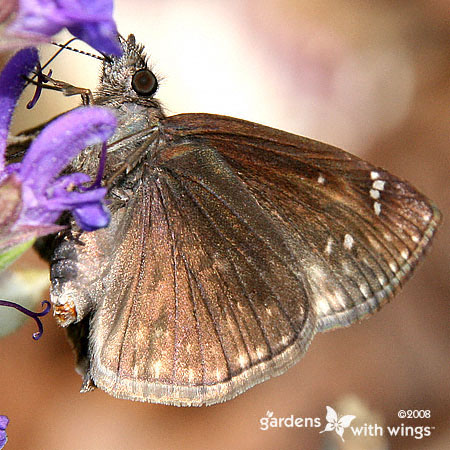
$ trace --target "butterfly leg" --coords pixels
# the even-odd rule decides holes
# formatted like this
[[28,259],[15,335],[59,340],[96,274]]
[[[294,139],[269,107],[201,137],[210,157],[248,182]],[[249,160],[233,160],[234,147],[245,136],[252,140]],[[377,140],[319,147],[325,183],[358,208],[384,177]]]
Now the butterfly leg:
[[32,79],[27,79],[30,83],[38,85],[43,88],[52,90],[56,90],[62,92],[66,96],[80,95],[82,99],[83,105],[93,104],[93,97],[92,93],[90,89],[78,87],[62,81],[54,79],[46,75],[42,74],[43,82],[36,81]]

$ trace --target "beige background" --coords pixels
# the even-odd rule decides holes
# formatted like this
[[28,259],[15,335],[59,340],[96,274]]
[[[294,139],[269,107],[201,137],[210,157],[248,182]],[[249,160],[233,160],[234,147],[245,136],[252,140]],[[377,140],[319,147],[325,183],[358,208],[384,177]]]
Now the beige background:
[[[146,45],[157,73],[165,77],[158,95],[170,112],[213,112],[236,116],[319,139],[346,149],[407,179],[436,201],[446,216],[450,211],[448,124],[450,99],[449,4],[444,0],[365,1],[337,0],[219,1],[117,0],[116,17],[122,35],[132,32]],[[356,395],[374,415],[370,420],[392,426],[403,422],[396,417],[398,409],[430,409],[431,419],[403,420],[407,425],[436,427],[429,439],[397,438],[389,440],[390,449],[441,449],[450,447],[449,423],[448,354],[449,246],[448,227],[444,224],[429,255],[398,297],[373,318],[353,327],[317,336],[305,358],[286,374],[259,385],[233,401],[208,408],[191,409],[142,404],[113,399],[101,391],[79,395],[80,379],[73,369],[72,356],[62,330],[57,328],[51,317],[45,319],[45,336],[37,343],[30,338],[36,327],[30,320],[20,331],[0,341],[0,413],[10,416],[8,449],[130,449],[217,448],[270,449],[383,448],[387,444],[373,438],[339,447],[331,433],[319,434],[319,429],[285,428],[260,431],[259,420],[269,409],[275,416],[318,417],[325,423],[325,405],[340,406],[347,395]],[[53,65],[54,77],[95,89],[98,61],[68,52]],[[53,93],[45,93],[34,113],[16,117],[16,130],[71,107],[74,103]],[[19,264],[35,266],[42,263],[31,253]],[[353,414],[347,401],[340,414]]]

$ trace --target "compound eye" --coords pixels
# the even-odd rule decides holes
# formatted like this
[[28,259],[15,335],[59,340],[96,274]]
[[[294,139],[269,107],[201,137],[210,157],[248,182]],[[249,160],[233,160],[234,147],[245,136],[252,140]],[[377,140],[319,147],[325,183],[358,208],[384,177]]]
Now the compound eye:
[[133,76],[132,81],[132,87],[135,92],[140,95],[145,96],[149,96],[153,95],[156,91],[158,87],[158,83],[156,78],[154,74],[150,70],[146,69],[141,69],[136,72]]

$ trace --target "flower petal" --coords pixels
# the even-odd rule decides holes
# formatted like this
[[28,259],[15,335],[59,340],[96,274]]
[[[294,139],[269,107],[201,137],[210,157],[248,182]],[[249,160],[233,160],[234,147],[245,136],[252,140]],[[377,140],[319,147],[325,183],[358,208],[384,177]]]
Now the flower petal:
[[123,52],[122,48],[117,37],[118,35],[117,29],[115,24],[112,20],[111,22],[96,23],[70,26],[68,29],[72,34],[85,42],[100,52],[108,55],[121,56]]
[[50,184],[78,153],[85,148],[93,144],[105,141],[113,134],[116,126],[116,119],[113,113],[105,108],[95,107],[80,107],[59,117],[48,125],[33,142],[23,159],[20,169],[19,174],[24,186],[29,187],[36,196],[43,195]]
[[15,34],[22,36],[28,34],[49,37],[58,32],[65,26],[65,20],[64,13],[60,9],[54,0],[20,0],[19,9],[15,20],[7,29],[7,34]]
[[2,449],[6,443],[7,441],[7,435],[5,430],[9,422],[8,416],[0,415],[0,449]]
[[[43,223],[38,225],[18,225],[10,232],[4,235],[0,234],[0,254],[8,251],[14,247],[22,244],[28,241],[33,240],[39,237],[56,233],[65,228],[62,226],[56,225],[52,223]],[[55,221],[59,215],[57,212]]]
[[99,228],[105,227],[109,224],[110,218],[109,210],[102,204],[97,202],[95,203],[87,204],[79,208],[74,209],[72,213],[78,225],[81,228],[86,231],[93,231]]
[[83,192],[61,190],[54,192],[54,196],[45,202],[45,208],[54,211],[72,210],[77,207],[80,207],[84,204],[99,202],[105,197],[107,190],[106,188],[99,188]]
[[6,431],[1,431],[0,429],[0,450],[4,447],[8,439],[7,440],[7,436]]
[[83,40],[98,51],[119,56],[123,53],[117,37],[118,33],[112,16],[113,8],[113,0],[22,0],[16,20],[8,28],[8,33],[20,36],[30,35],[51,37],[65,27],[75,36]]
[[28,226],[35,227],[44,224],[51,224],[56,222],[61,213],[62,209],[49,209],[47,206],[45,197],[36,198],[31,189],[23,187],[23,207],[21,215],[15,226],[17,227]]
[[5,430],[7,426],[9,423],[9,419],[8,417],[4,415],[0,415],[0,430]]
[[[36,197],[29,187],[23,187],[23,197],[24,209],[16,225],[27,225],[36,227],[42,224],[46,224],[55,222],[63,211],[69,211],[83,217],[77,220],[82,229],[88,231],[105,226],[109,223],[109,213],[104,213],[105,208],[102,203],[107,191],[106,187],[88,190],[83,192],[73,191],[68,191],[59,187],[56,191],[52,186],[48,191],[50,196],[40,196]],[[89,214],[93,214],[93,218],[89,219]],[[97,204],[96,209],[92,209],[94,204]],[[100,211],[102,217],[100,217],[98,211]],[[82,208],[87,207],[85,211]],[[85,222],[87,226],[82,225]]]
[[20,51],[13,56],[0,74],[0,171],[3,171],[5,166],[4,155],[9,127],[15,106],[24,88],[26,81],[23,77],[28,75],[34,68],[38,61],[38,56],[37,49],[33,48],[27,48]]
[[0,237],[11,228],[18,218],[19,217],[22,205],[21,198],[21,185],[16,176],[12,175],[1,182],[0,183]]
[[74,174],[65,175],[58,178],[53,185],[53,189],[56,191],[62,189],[66,190],[70,185],[76,186],[80,186],[85,183],[91,182],[91,177],[84,173],[72,173]]

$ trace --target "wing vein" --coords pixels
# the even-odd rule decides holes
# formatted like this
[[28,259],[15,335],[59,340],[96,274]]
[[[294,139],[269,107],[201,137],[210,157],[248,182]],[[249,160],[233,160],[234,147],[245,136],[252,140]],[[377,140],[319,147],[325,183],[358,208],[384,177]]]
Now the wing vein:
[[[118,365],[118,371],[119,375],[122,362],[122,358],[124,353],[124,344],[126,340],[129,329],[130,320],[133,312],[138,305],[138,302],[130,302],[130,307],[127,316],[125,320],[126,324],[119,352]],[[139,263],[138,276],[136,279],[135,286],[133,290],[137,289],[142,280],[143,273],[144,263],[146,259],[145,257],[147,237],[146,233],[141,233],[141,239],[140,244],[141,254],[139,259]],[[151,221],[151,206],[146,195],[142,195],[144,204],[140,216],[140,220],[144,220],[145,215],[146,217],[145,211],[149,211],[149,215]]]
[[177,263],[175,255],[176,238],[168,216],[167,199],[165,199],[162,190],[159,179],[155,179],[155,185],[160,198],[162,207],[164,212],[164,216],[171,239],[171,247],[172,269],[173,279],[174,301],[175,302],[174,307],[175,311],[174,320],[174,338],[173,361],[172,379],[175,383],[179,349],[178,340],[178,328],[179,306],[178,290],[177,267]]
[[258,315],[254,304],[245,288],[234,261],[231,257],[230,260],[239,283],[239,286],[242,291],[245,298],[246,298],[251,310],[257,324],[260,329],[267,347],[270,355],[274,355],[273,354],[272,348],[265,329],[262,325],[262,323]]
[[[194,271],[190,267],[188,263],[187,264],[187,268],[189,272],[196,284],[201,295],[201,299],[210,318],[217,338],[220,344],[224,358],[226,364],[229,377],[231,378],[232,376],[230,364],[231,361],[227,354],[227,350],[226,350],[223,342],[222,335],[220,330],[218,330],[216,322],[212,313],[207,299],[208,297],[204,288],[202,284],[195,275]],[[186,263],[187,261],[186,257],[183,252]]]
[[189,271],[188,266],[185,255],[182,253],[182,258],[187,276],[189,288],[190,298],[192,302],[193,309],[193,313],[195,320],[196,324],[197,338],[200,352],[202,369],[202,384],[205,385],[205,351],[203,339],[201,336],[201,329],[197,309],[198,309],[197,304],[194,293],[192,287],[192,280]]
[[[237,247],[222,233],[214,220],[210,216],[203,206],[199,203],[195,196],[189,189],[186,183],[184,183],[183,187],[193,202],[206,219],[210,222],[214,229],[224,241],[228,242],[232,248],[238,252],[247,262],[249,262],[245,254]],[[274,295],[277,300],[278,306],[285,316],[289,324],[295,333],[297,333],[296,328],[293,324],[290,317],[279,300],[279,298],[272,288],[266,281],[261,273],[255,266],[255,271],[261,280],[270,290]],[[301,283],[296,276],[292,271],[290,267],[287,267],[290,273]],[[276,256],[284,263],[279,257],[276,252],[272,252]],[[261,237],[260,239],[261,242],[265,243]],[[201,188],[203,186],[200,184]],[[285,267],[287,266],[283,264]]]

